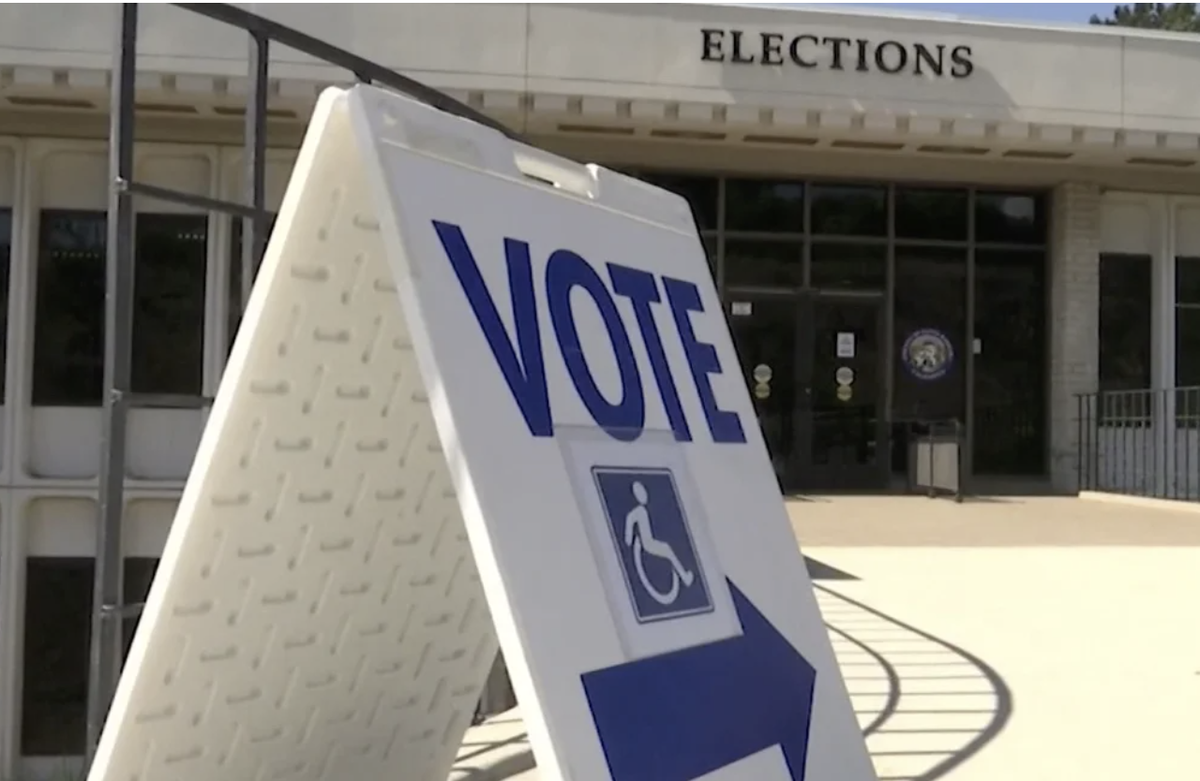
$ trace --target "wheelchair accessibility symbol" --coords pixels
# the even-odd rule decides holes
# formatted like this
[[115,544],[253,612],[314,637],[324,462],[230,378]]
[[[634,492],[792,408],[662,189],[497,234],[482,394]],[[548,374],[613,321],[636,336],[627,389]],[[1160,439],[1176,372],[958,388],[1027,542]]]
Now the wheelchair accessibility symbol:
[[666,469],[611,467],[594,467],[592,471],[637,620],[642,623],[669,619],[713,611],[713,604],[673,475]]

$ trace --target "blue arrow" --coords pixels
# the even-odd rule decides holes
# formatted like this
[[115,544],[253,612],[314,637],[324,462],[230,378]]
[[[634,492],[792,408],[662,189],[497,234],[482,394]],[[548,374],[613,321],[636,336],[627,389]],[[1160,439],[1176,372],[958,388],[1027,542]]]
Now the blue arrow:
[[581,678],[613,781],[690,781],[776,745],[782,747],[793,781],[803,781],[816,672],[812,665],[783,637],[732,582],[728,582],[743,635],[584,674]]

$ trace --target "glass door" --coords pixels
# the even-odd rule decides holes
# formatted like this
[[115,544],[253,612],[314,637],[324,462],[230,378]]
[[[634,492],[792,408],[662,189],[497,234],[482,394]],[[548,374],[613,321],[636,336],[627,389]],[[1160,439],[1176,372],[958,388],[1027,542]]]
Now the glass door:
[[886,460],[887,446],[883,297],[875,295],[816,295],[805,300],[802,332],[805,336],[800,364],[801,408],[799,413],[798,476],[804,487],[818,490],[879,489],[887,486]]
[[731,293],[726,306],[743,376],[747,384],[775,472],[784,491],[793,488],[792,473],[794,466],[795,418],[797,405],[798,327],[798,304],[795,295],[749,297]]

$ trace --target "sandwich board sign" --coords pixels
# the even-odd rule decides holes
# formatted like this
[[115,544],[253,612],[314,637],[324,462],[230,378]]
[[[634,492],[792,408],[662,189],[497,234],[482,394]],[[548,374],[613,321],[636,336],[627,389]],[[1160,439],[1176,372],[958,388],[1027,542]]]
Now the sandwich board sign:
[[89,776],[94,781],[211,781],[215,779],[446,779],[499,643],[503,648],[543,780],[682,781],[697,779],[856,781],[875,777],[781,500],[694,223],[684,200],[613,172],[560,159],[403,97],[363,86],[325,91],[314,113],[178,511]]

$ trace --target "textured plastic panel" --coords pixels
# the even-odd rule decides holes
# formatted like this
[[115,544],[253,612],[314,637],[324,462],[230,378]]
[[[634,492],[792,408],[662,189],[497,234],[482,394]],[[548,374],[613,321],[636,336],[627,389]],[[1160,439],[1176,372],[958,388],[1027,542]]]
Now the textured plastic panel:
[[346,115],[344,94],[329,90],[318,104],[181,503],[89,778],[93,781],[240,781],[253,779],[445,781],[496,651],[493,628],[380,234],[379,225]]

